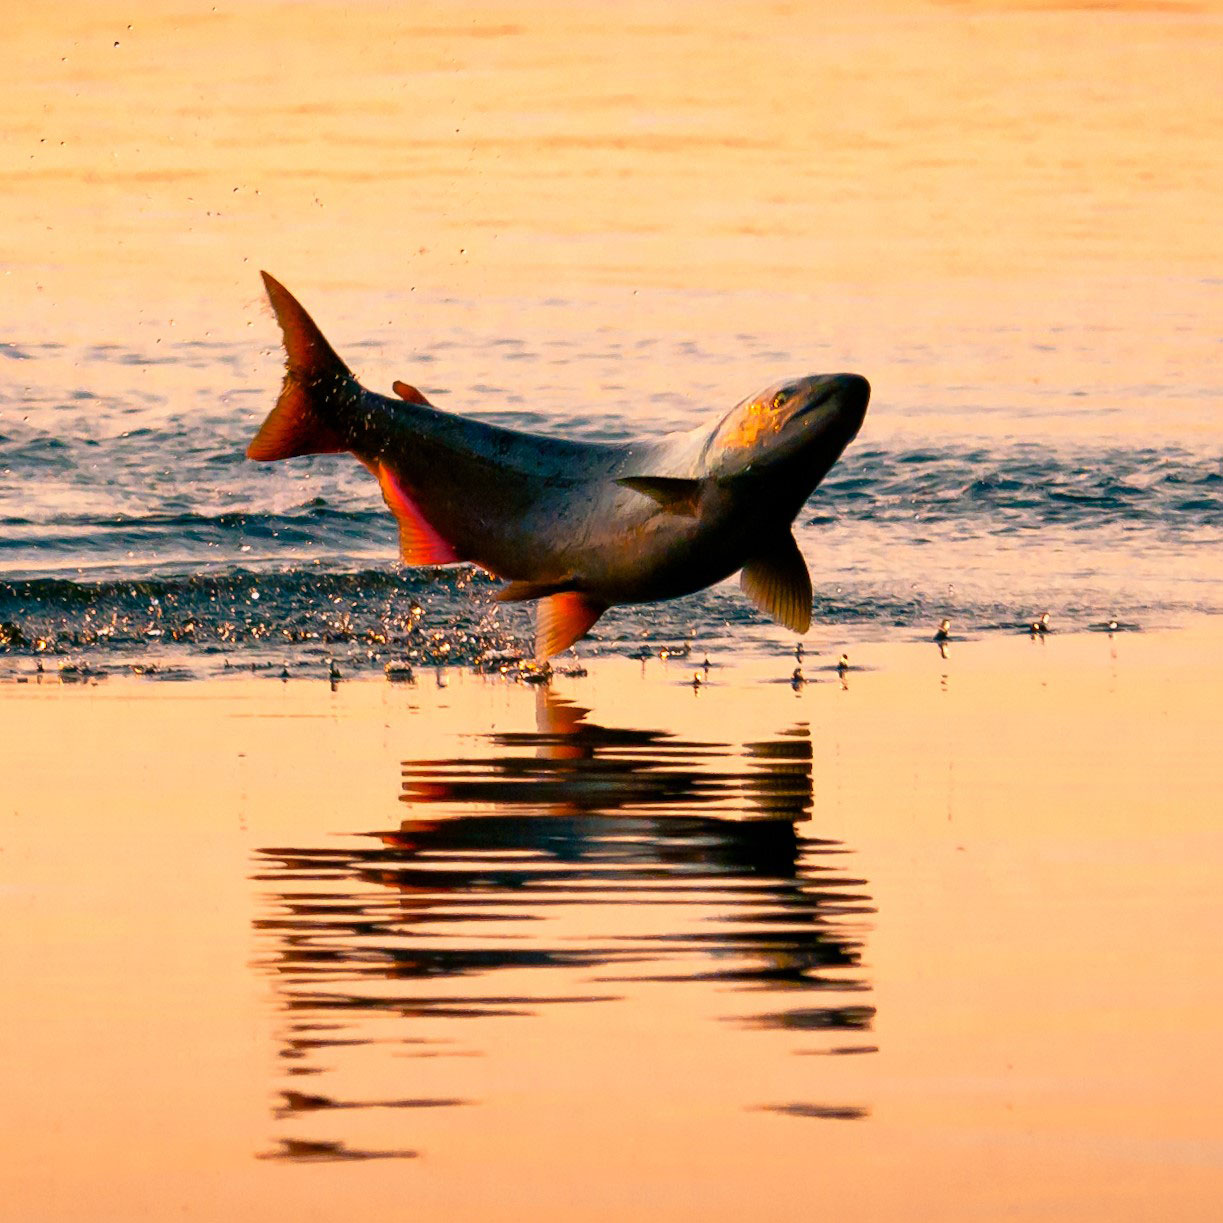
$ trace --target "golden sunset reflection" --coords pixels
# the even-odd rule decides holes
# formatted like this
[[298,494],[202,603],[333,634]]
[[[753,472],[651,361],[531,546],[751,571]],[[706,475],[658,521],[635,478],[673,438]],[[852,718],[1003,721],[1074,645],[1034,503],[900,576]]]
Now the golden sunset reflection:
[[[837,0],[822,4],[625,0],[613,8],[545,0],[62,3],[9,6],[0,99],[0,967],[6,994],[0,1034],[0,1216],[24,1223],[150,1219],[759,1222],[824,1214],[865,1223],[1207,1220],[1223,1200],[1221,906],[1223,474],[1219,325],[1223,262],[1219,0]],[[522,431],[624,445],[706,426],[757,400],[740,440],[773,428],[777,388],[811,375],[856,370],[873,388],[863,429],[797,517],[794,536],[814,585],[812,631],[799,640],[725,583],[682,600],[612,608],[550,675],[520,662],[531,618],[474,568],[403,566],[378,484],[347,456],[261,466],[243,458],[285,370],[261,269],[297,293],[364,384]]]
[[[494,1207],[496,1186],[528,1178],[527,1199],[506,1213],[565,1214],[575,1198],[612,1202],[630,1171],[658,1186],[648,1217],[667,1217],[673,1192],[718,1217],[755,1210],[764,1176],[771,1206],[799,1210],[816,1160],[826,1201],[898,1218],[915,1195],[949,1218],[978,1218],[1019,1200],[1054,1218],[1127,1202],[1136,1219],[1158,1198],[1182,1218],[1217,1188],[1214,1029],[1223,991],[1210,951],[1220,934],[1213,898],[1218,836],[1198,818],[1220,781],[1208,755],[1220,723],[1195,661],[1217,645],[1215,632],[958,643],[945,659],[917,643],[856,647],[864,669],[790,690],[765,662],[695,694],[663,665],[610,660],[558,692],[541,730],[534,690],[456,673],[447,687],[239,681],[149,693],[137,683],[10,689],[16,769],[3,829],[18,923],[5,924],[4,957],[23,994],[4,1041],[13,1109],[29,1122],[8,1137],[24,1217],[51,1219],[85,1179],[103,1184],[98,1217],[116,1217],[191,1193],[198,1204],[259,1218],[265,1208],[338,1209],[347,1181],[266,1179],[276,1164],[360,1164],[370,1210],[402,1199],[467,1218]],[[83,1153],[71,1171],[38,1155],[50,1118]],[[39,852],[52,812],[65,829],[53,861]],[[992,1175],[963,1179],[965,1146]],[[91,833],[81,836],[78,795],[88,790]],[[668,733],[633,728],[643,707]],[[63,1010],[68,983],[88,1008]],[[722,734],[732,709],[741,740]]]

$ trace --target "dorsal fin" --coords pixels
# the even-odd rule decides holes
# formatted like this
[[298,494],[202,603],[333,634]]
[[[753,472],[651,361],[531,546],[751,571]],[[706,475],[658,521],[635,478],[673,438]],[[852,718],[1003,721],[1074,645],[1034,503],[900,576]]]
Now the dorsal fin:
[[367,464],[378,480],[385,500],[398,522],[400,539],[400,555],[403,562],[409,565],[438,565],[458,562],[462,560],[454,548],[427,520],[417,504],[403,487],[388,464],[379,460]]
[[616,483],[653,499],[664,511],[683,516],[696,517],[701,491],[701,480],[687,478],[646,476],[617,478]]
[[392,389],[397,396],[409,403],[425,406],[432,406],[422,392],[416,387],[398,380],[393,382]]
[[581,592],[567,591],[543,597],[538,602],[536,644],[536,660],[543,661],[567,649],[586,634],[606,609],[604,605],[593,601]]
[[806,564],[789,530],[744,566],[741,575],[741,587],[749,599],[776,622],[796,633],[803,634],[811,627],[812,587]]

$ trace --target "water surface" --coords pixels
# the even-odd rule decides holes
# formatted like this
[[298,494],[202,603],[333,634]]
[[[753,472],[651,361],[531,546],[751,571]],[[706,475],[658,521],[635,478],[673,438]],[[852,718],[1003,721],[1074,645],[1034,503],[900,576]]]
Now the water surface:
[[863,643],[861,666],[792,689],[777,657],[717,670],[695,691],[682,663],[599,658],[586,677],[556,677],[552,692],[455,668],[415,685],[324,681],[8,685],[1,954],[14,1003],[0,1041],[8,1097],[6,1181],[24,1219],[63,1219],[87,1194],[95,1219],[158,1216],[188,1207],[211,1216],[345,1218],[357,1196],[369,1211],[416,1210],[459,1218],[620,1217],[629,1198],[643,1217],[764,1218],[821,1204],[873,1220],[910,1218],[914,1202],[944,1218],[1196,1218],[1220,1193],[1217,868],[1218,712],[1210,670],[1217,633],[1014,635],[953,643],[945,658],[928,642]]
[[[414,1114],[378,1124],[390,1146],[370,1152],[344,1138],[352,1114],[368,1109],[478,1107],[482,1100],[453,1094],[416,1096],[422,1076],[413,1059],[485,1058],[507,1019],[525,1023],[554,1008],[610,1008],[655,1006],[682,989],[707,1023],[730,1025],[765,1055],[870,1053],[873,1008],[861,956],[872,907],[864,882],[844,870],[845,846],[819,837],[810,826],[813,801],[810,729],[804,721],[774,740],[741,744],[691,742],[668,732],[601,727],[573,702],[541,690],[537,705],[540,730],[483,735],[471,757],[404,761],[403,820],[344,846],[260,847],[268,915],[257,920],[281,1011],[283,1135],[267,1157],[286,1159],[349,1159],[409,1153]],[[726,1099],[721,1108],[760,1108],[852,1119],[866,1114],[858,1103],[802,1099],[803,1090],[820,1091],[815,1071],[792,1076],[796,1100]],[[345,1086],[376,1071],[381,1093],[377,1099],[344,1099]],[[423,1076],[441,1087],[450,1062]],[[456,1090],[470,1090],[471,1074],[458,1073]]]
[[[1223,608],[1219,4],[622,4],[609,14],[549,0],[398,5],[134,2],[126,12],[70,0],[9,15],[0,104],[4,228],[0,265],[0,948],[4,1200],[22,1221],[150,1218],[743,1219],[1205,1219],[1223,1196],[1219,1132],[1219,613]],[[257,270],[287,283],[373,390],[405,378],[445,408],[542,433],[609,441],[692,428],[781,377],[852,369],[874,386],[865,428],[795,523],[816,587],[815,623],[794,685],[795,640],[753,610],[732,583],[657,607],[613,609],[543,693],[513,677],[533,626],[477,571],[399,569],[392,522],[368,473],[343,456],[257,466],[242,453],[275,398],[283,362]],[[388,661],[412,663],[415,682],[386,683]],[[942,616],[955,622],[947,650],[930,641]],[[1047,609],[1054,633],[1025,631]]]

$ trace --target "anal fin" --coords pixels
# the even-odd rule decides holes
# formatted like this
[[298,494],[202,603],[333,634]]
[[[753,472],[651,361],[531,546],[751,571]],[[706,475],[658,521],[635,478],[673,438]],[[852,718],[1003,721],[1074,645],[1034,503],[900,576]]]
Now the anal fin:
[[565,591],[540,598],[537,615],[536,658],[543,661],[566,650],[587,633],[606,609],[604,605],[593,601],[579,591]]
[[556,582],[537,582],[517,580],[510,582],[496,593],[495,600],[501,602],[518,602],[540,599],[569,590],[571,585],[570,581]]
[[749,599],[762,611],[778,623],[796,633],[803,634],[811,627],[812,587],[806,564],[790,530],[744,566],[741,575],[741,587]]
[[380,460],[367,464],[378,480],[385,500],[398,522],[400,542],[400,555],[403,562],[411,566],[448,564],[462,561],[454,548],[428,521],[414,500],[404,488],[389,465]]

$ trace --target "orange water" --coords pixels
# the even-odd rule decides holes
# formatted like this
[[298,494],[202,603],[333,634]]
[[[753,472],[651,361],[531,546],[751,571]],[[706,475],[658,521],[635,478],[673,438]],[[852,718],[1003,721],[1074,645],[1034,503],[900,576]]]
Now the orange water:
[[[270,266],[287,284],[384,292],[391,288],[534,297],[590,286],[798,292],[853,316],[858,298],[883,288],[933,302],[935,317],[971,315],[1000,293],[1056,313],[1066,294],[1110,278],[1132,302],[1100,297],[1101,309],[1128,318],[1178,306],[1191,323],[1196,301],[1167,284],[1175,276],[1217,294],[1222,246],[1215,214],[1221,174],[1215,137],[1223,117],[1215,54],[1222,20],[1218,4],[1000,4],[663,5],[639,0],[605,11],[556,3],[386,6],[318,3],[201,6],[146,2],[111,11],[80,3],[27,7],[7,19],[10,69],[0,87],[5,147],[6,315],[46,317],[61,328],[145,320],[164,326],[211,317],[214,329],[239,327],[259,296],[255,267]],[[624,297],[623,311],[651,310]]]
[[[965,642],[944,663],[926,642],[868,646],[867,669],[793,693],[779,664],[757,658],[693,692],[689,668],[604,661],[588,679],[556,685],[579,746],[568,757],[528,690],[458,674],[408,690],[379,685],[5,686],[0,713],[2,1216],[16,1220],[303,1217],[759,1219],[837,1211],[852,1219],[1209,1219],[1223,1194],[1219,1061],[1218,633],[1210,626],[1179,633]],[[431,304],[483,335],[689,334],[728,353],[725,386],[745,392],[778,372],[736,350],[736,335],[800,337],[872,377],[879,436],[928,432],[945,401],[985,404],[976,431],[1009,437],[1013,397],[1080,388],[1116,405],[1108,432],[1216,449],[1221,187],[1218,4],[621,4],[610,10],[562,4],[86,4],[71,2],[7,13],[0,91],[0,320],[7,340],[264,337],[267,367],[234,376],[274,387],[278,362],[255,271],[265,266],[321,309],[340,348],[374,334],[377,385],[405,376]],[[478,884],[489,863],[560,871],[564,850],[520,828],[504,770],[540,762],[535,814],[577,821],[599,853],[548,892]],[[581,727],[663,733],[629,753],[633,773],[678,774],[646,812],[614,779],[625,750]],[[116,365],[110,375],[169,404],[193,387],[189,368]],[[627,364],[621,388],[694,390],[690,369]],[[510,843],[448,844],[442,821],[511,829]],[[467,952],[529,951],[520,962],[455,970]],[[1046,426],[1091,442],[1101,421],[1061,414]],[[450,882],[404,890],[402,872],[422,862]],[[763,794],[794,840],[758,832]],[[462,350],[435,370],[443,386],[468,378]],[[832,943],[840,960],[816,972],[803,954]],[[607,880],[606,855],[627,854],[636,873]],[[1197,387],[1171,409],[1148,385]],[[456,772],[488,787],[444,799]],[[316,853],[350,863],[309,880]],[[25,412],[18,382],[0,410]],[[378,870],[350,866],[376,849]]]
[[692,689],[686,668],[608,660],[550,694],[457,672],[410,687],[252,681],[151,688],[115,680],[96,688],[9,686],[6,704],[5,911],[0,940],[9,1005],[0,1048],[6,1086],[5,1189],[11,1218],[265,1217],[347,1218],[359,1212],[457,1217],[760,1218],[821,1208],[864,1218],[1203,1219],[1223,1188],[1216,1036],[1223,995],[1218,959],[1218,712],[1203,690],[1201,658],[1218,654],[1214,631],[960,643],[945,660],[929,645],[860,646],[845,678],[806,663],[817,682],[795,692],[762,662]]

